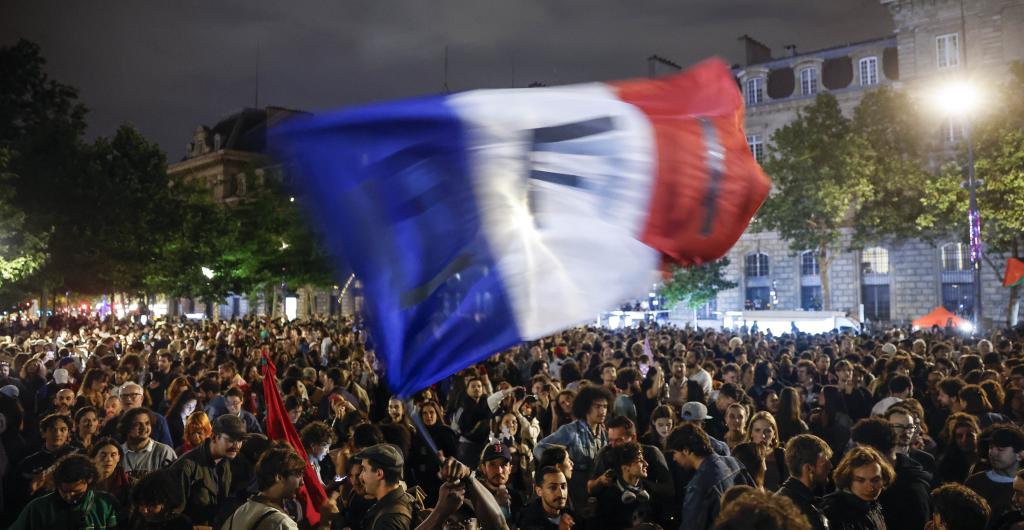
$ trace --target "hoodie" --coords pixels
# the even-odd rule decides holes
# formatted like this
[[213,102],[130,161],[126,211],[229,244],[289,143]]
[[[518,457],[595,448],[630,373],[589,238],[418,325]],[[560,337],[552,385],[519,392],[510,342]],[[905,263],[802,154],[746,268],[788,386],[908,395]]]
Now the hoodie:
[[[822,501],[822,509],[828,521],[830,530],[886,530],[887,526],[882,513],[882,507],[877,501],[869,502],[861,499],[849,491],[839,490],[824,497]],[[911,530],[908,528],[894,528],[894,530]]]

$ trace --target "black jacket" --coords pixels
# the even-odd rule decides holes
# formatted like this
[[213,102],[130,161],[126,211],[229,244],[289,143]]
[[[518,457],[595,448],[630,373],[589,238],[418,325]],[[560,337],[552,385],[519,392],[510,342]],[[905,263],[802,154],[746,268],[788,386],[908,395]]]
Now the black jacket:
[[[887,530],[881,506],[878,502],[866,502],[849,492],[840,490],[825,496],[822,501],[822,509],[829,522],[829,530]],[[908,528],[896,528],[892,530],[912,530]]]
[[821,508],[821,499],[815,496],[813,492],[801,482],[795,478],[791,477],[785,481],[776,493],[776,495],[789,498],[807,518],[812,530],[829,530],[828,520],[825,516]]
[[[541,499],[537,498],[532,501],[520,512],[517,524],[520,530],[558,530],[559,526],[559,522],[552,522],[544,511],[541,503]],[[567,509],[563,509],[562,514],[570,514],[571,518],[571,512]]]
[[894,468],[896,472],[895,481],[883,491],[879,498],[879,502],[882,506],[887,526],[892,529],[899,530],[914,530],[923,528],[931,516],[930,507],[930,487],[932,476],[917,462],[908,456],[897,453]]

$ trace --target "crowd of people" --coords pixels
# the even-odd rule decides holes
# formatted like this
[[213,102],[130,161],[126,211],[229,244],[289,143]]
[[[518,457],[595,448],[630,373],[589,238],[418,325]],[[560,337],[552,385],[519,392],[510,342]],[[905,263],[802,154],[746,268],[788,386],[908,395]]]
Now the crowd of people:
[[[893,330],[871,334],[772,334],[661,327],[613,330],[583,326],[501,352],[404,400],[389,393],[383,364],[374,354],[372,337],[352,318],[285,322],[259,318],[224,321],[134,321],[80,317],[42,328],[28,319],[0,321],[0,524],[15,529],[194,529],[256,530],[313,528],[384,530],[459,528],[543,530],[595,529],[932,530],[1010,530],[1024,527],[1024,328],[995,330],[984,338],[967,337],[950,330]],[[302,447],[268,438],[268,397],[264,392],[263,356],[276,365],[278,390]],[[312,476],[326,493],[314,519],[300,499]]]

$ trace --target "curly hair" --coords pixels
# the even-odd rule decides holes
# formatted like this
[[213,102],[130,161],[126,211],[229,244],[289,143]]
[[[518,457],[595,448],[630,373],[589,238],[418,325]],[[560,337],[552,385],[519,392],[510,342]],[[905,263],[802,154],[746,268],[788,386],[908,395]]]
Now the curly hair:
[[893,468],[882,454],[870,447],[857,446],[848,451],[835,469],[833,476],[837,489],[849,490],[852,483],[854,469],[873,464],[880,465],[883,489],[887,488],[895,478],[895,472]]
[[610,391],[603,387],[591,385],[587,385],[580,388],[572,403],[572,414],[576,419],[585,420],[588,413],[595,402],[602,399],[606,401],[607,404],[610,408],[614,399]]
[[755,490],[744,492],[734,499],[726,504],[716,520],[714,530],[810,530],[810,524],[805,516],[788,497]]

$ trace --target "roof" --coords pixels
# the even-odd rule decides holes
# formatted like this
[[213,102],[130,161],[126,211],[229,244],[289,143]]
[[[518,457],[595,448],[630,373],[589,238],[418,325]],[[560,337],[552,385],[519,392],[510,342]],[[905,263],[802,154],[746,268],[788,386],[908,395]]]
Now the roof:
[[807,58],[812,58],[829,59],[848,55],[850,51],[858,48],[881,45],[886,47],[897,46],[896,35],[889,36],[854,42],[849,43],[797,54],[792,56],[781,58],[776,58],[768,61],[735,68],[735,70],[742,70],[752,67],[757,67],[771,69],[792,66]]

